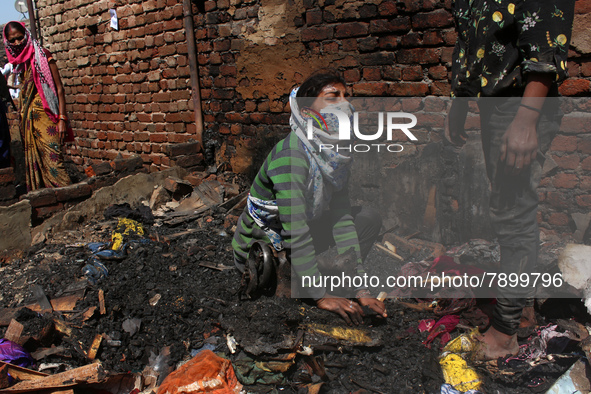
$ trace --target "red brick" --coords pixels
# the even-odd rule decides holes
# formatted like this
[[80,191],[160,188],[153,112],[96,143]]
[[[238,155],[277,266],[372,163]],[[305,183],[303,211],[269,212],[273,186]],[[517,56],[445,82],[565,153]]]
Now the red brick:
[[405,81],[418,81],[423,79],[423,74],[421,66],[410,66],[402,69],[402,79]]
[[20,199],[28,199],[32,207],[48,206],[56,203],[57,201],[54,189],[39,189],[41,190],[32,191],[20,197]]
[[587,77],[591,76],[591,61],[586,61],[581,64],[581,66],[580,70],[582,75],[586,77]]
[[193,142],[189,142],[177,144],[169,144],[166,148],[166,152],[168,156],[173,157],[187,155],[192,155],[197,153],[201,151],[201,147],[199,142],[195,141]]
[[576,169],[579,165],[580,161],[579,156],[575,154],[570,154],[572,155],[558,156],[554,156],[552,157],[559,167],[565,169]]
[[163,185],[165,189],[174,194],[183,196],[187,195],[191,193],[193,189],[192,185],[187,181],[174,177],[169,177],[164,180]]
[[381,79],[381,74],[380,69],[376,68],[366,68],[364,69],[363,70],[363,78],[367,81],[380,81]]
[[306,12],[306,24],[309,25],[318,25],[322,23],[322,10],[317,9],[315,10],[311,10]]
[[551,213],[548,219],[548,223],[555,226],[564,226],[568,225],[569,221],[569,216],[564,213]]
[[14,182],[16,178],[15,177],[12,167],[7,167],[9,168],[0,169],[0,185],[3,185]]
[[439,80],[447,79],[448,75],[448,71],[446,66],[441,65],[438,65],[430,67],[428,72],[430,77],[434,79]]
[[378,7],[378,11],[380,15],[385,16],[389,16],[396,15],[398,11],[397,10],[396,2],[395,1],[387,0],[388,1],[383,1]]
[[571,96],[582,95],[586,94],[590,91],[590,87],[591,81],[583,79],[568,79],[560,85],[559,90],[560,94],[567,96]]
[[412,48],[422,46],[422,33],[410,32],[409,33],[403,36],[400,41],[401,46],[406,47],[410,47]]
[[575,3],[575,13],[580,14],[586,14],[591,13],[591,0],[576,0]]
[[398,63],[407,64],[420,64],[439,63],[440,57],[438,49],[430,48],[416,48],[414,49],[402,49],[398,51],[396,56]]
[[422,5],[422,2],[415,0],[402,0],[397,3],[407,12],[416,12],[420,10]]
[[95,163],[91,165],[92,171],[95,175],[104,175],[108,174],[113,170],[108,162],[101,162],[99,163]]
[[395,55],[391,52],[382,51],[380,52],[370,53],[363,56],[360,61],[361,65],[370,66],[389,65],[395,63]]
[[360,73],[358,69],[352,69],[350,70],[346,70],[343,72],[343,76],[345,80],[347,83],[351,83],[358,82],[360,79]]
[[326,40],[332,38],[333,32],[333,28],[330,26],[322,26],[320,27],[314,27],[306,28],[301,30],[301,40],[304,42],[315,41],[319,41]]
[[[55,189],[57,201],[61,202],[88,197],[92,194],[92,190],[91,186],[85,183],[80,183],[72,185]],[[105,164],[109,164],[105,162]]]
[[356,51],[357,49],[357,39],[351,38],[349,39],[345,39],[341,40],[341,44],[343,52],[344,51]]
[[229,76],[235,76],[237,75],[237,71],[236,66],[232,65],[224,65],[220,66],[220,71],[222,75]]
[[568,203],[565,199],[565,197],[562,193],[554,192],[548,192],[546,198],[546,202],[548,202],[552,207],[557,208],[565,209],[568,205]]
[[361,19],[375,18],[378,14],[378,8],[376,5],[372,4],[367,4],[367,3],[358,8],[359,15]]
[[40,219],[42,219],[47,218],[51,216],[55,213],[63,210],[65,206],[61,203],[58,204],[52,205],[51,206],[35,207],[33,211],[33,217]]
[[555,188],[562,188],[571,189],[576,187],[578,183],[578,177],[574,174],[559,173],[553,177],[552,182]]
[[[105,157],[114,161],[110,164],[116,172],[132,172],[143,167],[143,160],[138,156],[133,155],[128,158],[124,159],[116,159],[119,154],[116,150],[115,152],[105,152]],[[128,150],[136,149],[135,147],[137,146],[141,152],[141,143],[135,143],[132,147],[128,148]]]
[[443,9],[439,9],[434,11],[425,13],[420,13],[413,16],[412,21],[412,25],[413,29],[418,29],[420,30],[430,28],[439,28],[451,26],[453,23],[453,18],[450,12]]
[[453,56],[453,52],[454,48],[452,47],[443,47],[441,51],[441,61],[445,63],[447,66],[451,67],[452,58]]
[[574,113],[565,115],[562,121],[561,128],[561,132],[577,134],[582,133],[587,133],[591,132],[591,117],[586,114],[587,113],[578,115],[577,113]]
[[152,100],[155,102],[167,102],[171,100],[171,93],[156,93],[152,95]]
[[438,29],[437,31],[428,31],[424,33],[423,38],[423,43],[424,45],[435,46],[443,43],[444,41],[442,37],[441,33]]
[[570,152],[574,152],[577,148],[577,136],[573,136],[557,135],[553,140],[550,149],[556,151]]
[[579,186],[581,190],[585,190],[586,191],[591,190],[591,176],[582,176],[580,179],[580,186]]
[[576,149],[580,152],[579,153],[590,155],[591,155],[591,139],[582,139],[578,144],[578,148]]
[[353,85],[353,94],[361,96],[382,96],[386,94],[389,90],[388,88],[388,84],[383,82],[366,82],[364,83],[358,83]]
[[582,207],[589,208],[587,207],[591,207],[591,195],[581,195],[576,197],[577,204]]
[[174,160],[175,165],[185,168],[197,166],[197,165],[202,164],[203,160],[203,154],[199,153],[197,154],[192,155],[180,156],[176,157]]
[[362,22],[350,22],[348,23],[344,23],[340,25],[337,25],[335,33],[335,37],[340,38],[354,37],[363,36],[367,34],[369,30],[369,24]]
[[391,95],[396,96],[425,96],[429,91],[429,87],[426,83],[418,82],[402,82],[398,83],[393,83],[389,91]]
[[581,68],[579,64],[572,62],[571,61],[568,65],[568,76],[572,78],[575,78],[579,76],[580,72],[580,68]]
[[396,36],[392,35],[381,37],[380,36],[378,43],[379,48],[389,50],[394,49],[398,46],[400,38]]
[[402,16],[392,19],[371,20],[369,30],[371,34],[381,33],[400,33],[410,31],[411,25],[409,17],[404,16],[404,17]]

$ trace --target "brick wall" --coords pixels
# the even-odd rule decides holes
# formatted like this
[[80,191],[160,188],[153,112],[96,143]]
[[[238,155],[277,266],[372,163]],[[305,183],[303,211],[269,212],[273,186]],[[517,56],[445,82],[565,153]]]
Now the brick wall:
[[[450,12],[451,0],[373,0],[369,1],[299,0],[288,2],[276,0],[212,0],[198,3],[193,8],[205,126],[204,141],[216,143],[216,161],[238,172],[254,173],[271,146],[287,132],[287,95],[292,86],[300,82],[315,68],[330,66],[342,70],[355,95],[411,96],[448,95],[451,54],[456,37]],[[171,165],[170,146],[190,141],[195,135],[181,2],[173,0],[38,0],[41,30],[47,47],[54,53],[66,88],[68,109],[77,138],[77,146],[68,150],[69,157],[79,165],[139,153],[146,166],[154,170]],[[590,130],[564,132],[554,143],[550,154],[557,166],[543,182],[541,222],[559,232],[573,232],[576,226],[572,214],[587,212],[590,203]],[[570,53],[570,78],[560,89],[565,95],[588,95],[591,70],[589,39],[585,36],[591,9],[590,0],[578,0],[576,24],[579,28]],[[120,31],[114,31],[109,26],[109,7],[118,10]],[[419,146],[413,154],[420,155],[423,147]],[[202,157],[192,156],[192,164]]]
[[[140,155],[146,165],[155,169],[172,165],[166,150],[169,144],[184,143],[194,138],[196,129],[193,120],[187,51],[182,15],[182,4],[174,0],[126,1],[107,1],[81,0],[69,1],[43,0],[38,2],[41,28],[49,50],[54,54],[66,90],[67,108],[78,143],[67,151],[74,163],[80,165],[99,160],[114,160],[119,154],[124,158],[134,154]],[[119,19],[119,31],[109,28],[109,8],[116,8]]]

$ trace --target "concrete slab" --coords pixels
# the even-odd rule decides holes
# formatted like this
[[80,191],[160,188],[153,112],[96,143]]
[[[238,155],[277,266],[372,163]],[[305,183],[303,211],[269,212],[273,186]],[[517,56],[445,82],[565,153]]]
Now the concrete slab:
[[27,249],[31,244],[31,228],[30,230],[32,208],[29,200],[24,200],[6,207],[0,207],[0,250]]

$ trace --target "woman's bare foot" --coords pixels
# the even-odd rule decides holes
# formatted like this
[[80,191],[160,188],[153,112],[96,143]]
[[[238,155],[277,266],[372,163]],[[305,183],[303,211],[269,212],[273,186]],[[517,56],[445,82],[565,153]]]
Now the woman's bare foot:
[[516,355],[519,351],[519,347],[516,335],[508,335],[500,332],[491,326],[484,334],[478,337],[478,347],[473,359],[481,361],[495,360],[500,357],[504,357],[508,355]]
[[535,327],[537,324],[537,320],[535,315],[535,311],[533,306],[527,306],[529,307],[524,307],[520,323],[519,328],[524,328]]

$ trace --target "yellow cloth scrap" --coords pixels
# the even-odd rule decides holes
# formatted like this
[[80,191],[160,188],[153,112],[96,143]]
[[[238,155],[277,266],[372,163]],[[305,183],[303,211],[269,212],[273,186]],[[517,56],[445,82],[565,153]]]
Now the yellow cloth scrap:
[[464,358],[468,353],[475,351],[477,342],[475,338],[479,335],[478,327],[468,334],[461,335],[448,343],[444,348],[439,361],[442,368],[443,376],[446,383],[451,385],[457,390],[463,392],[471,390],[479,390],[482,384],[481,379],[473,368],[469,367]]
[[442,368],[443,375],[445,382],[451,385],[455,389],[463,392],[471,390],[478,390],[482,383],[479,377],[475,371],[467,365],[466,361],[459,355],[450,353],[440,358],[440,364]]
[[475,339],[476,336],[480,335],[477,327],[468,334],[461,335],[447,343],[443,350],[443,354],[448,353],[456,353],[456,354],[472,352],[475,348],[477,342]]
[[337,340],[342,340],[347,341],[353,343],[360,343],[358,344],[368,343],[372,342],[372,338],[365,330],[361,329],[351,328],[336,326],[332,326],[321,324],[309,324],[307,327],[309,331],[315,332],[315,333],[331,337]]
[[112,250],[119,250],[123,244],[125,239],[131,236],[144,236],[144,230],[142,224],[134,220],[126,218],[119,218],[117,227],[112,234],[112,244],[113,242]]

